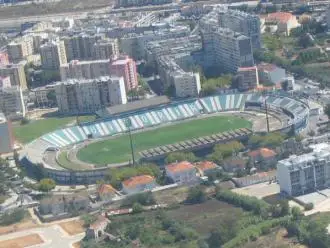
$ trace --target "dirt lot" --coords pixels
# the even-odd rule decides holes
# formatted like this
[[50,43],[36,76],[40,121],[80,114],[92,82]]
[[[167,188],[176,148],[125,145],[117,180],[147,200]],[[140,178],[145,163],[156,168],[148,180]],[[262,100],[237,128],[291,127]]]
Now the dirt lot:
[[204,235],[208,234],[213,229],[222,224],[234,225],[236,221],[240,219],[244,214],[243,210],[239,208],[234,207],[226,203],[215,200],[210,200],[206,202],[201,204],[188,205],[175,209],[167,211],[168,215],[177,220],[185,222],[188,225],[193,227],[198,232]]
[[260,237],[257,241],[251,242],[245,245],[244,247],[247,248],[266,248],[264,247],[271,248],[286,248],[284,247],[293,248],[307,248],[306,246],[298,244],[298,243],[291,239],[286,238],[286,231],[283,229],[276,229],[271,233],[265,236]]
[[22,222],[14,224],[7,226],[0,226],[0,235],[6,234],[10,233],[24,230],[32,228],[38,227],[39,225],[35,223],[32,219],[28,218],[26,220],[25,218]]
[[265,183],[259,183],[261,184],[257,184],[241,188],[234,189],[233,191],[239,194],[251,196],[254,196],[260,199],[267,196],[278,194],[280,191],[279,185],[274,183],[273,184]]
[[185,200],[188,194],[189,187],[178,187],[178,188],[170,189],[162,191],[154,192],[153,194],[155,198],[158,203],[166,203],[168,204],[179,203]]
[[21,237],[14,239],[2,241],[0,243],[0,248],[22,248],[40,244],[44,243],[44,242],[41,237],[37,234],[32,234],[30,235],[29,235]]
[[83,222],[80,220],[74,220],[72,221],[59,223],[58,225],[70,236],[79,234],[86,231],[85,230],[83,227]]

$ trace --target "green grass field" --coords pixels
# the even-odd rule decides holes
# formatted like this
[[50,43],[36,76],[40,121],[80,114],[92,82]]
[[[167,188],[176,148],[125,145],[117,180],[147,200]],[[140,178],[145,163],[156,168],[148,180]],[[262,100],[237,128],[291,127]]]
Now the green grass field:
[[[135,155],[137,156],[140,151],[158,146],[170,144],[198,137],[210,135],[216,133],[247,127],[251,127],[251,123],[247,120],[236,117],[228,116],[215,116],[209,118],[193,120],[191,121],[147,131],[133,134],[133,142],[135,149]],[[122,135],[115,138],[94,143],[80,150],[77,155],[80,160],[91,163],[103,165],[113,163],[118,163],[125,162],[131,159],[130,144],[128,135]]]
[[[38,120],[31,120],[28,124],[22,125],[19,123],[14,123],[13,125],[14,135],[16,140],[23,143],[27,143],[47,133],[66,126],[67,125],[71,123],[75,123],[76,119],[76,117],[62,117],[64,118],[56,117],[49,117],[51,118],[47,118]],[[82,122],[86,121],[93,120],[96,118],[93,116],[80,116],[78,120]]]
[[75,163],[69,160],[67,157],[68,154],[67,151],[62,151],[58,156],[58,162],[60,166],[69,170],[81,170],[90,169],[90,167],[85,166],[78,164]]

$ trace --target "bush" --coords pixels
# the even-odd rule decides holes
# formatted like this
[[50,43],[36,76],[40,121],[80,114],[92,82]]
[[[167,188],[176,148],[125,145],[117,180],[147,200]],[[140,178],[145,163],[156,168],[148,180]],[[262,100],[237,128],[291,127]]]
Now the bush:
[[139,213],[143,211],[143,206],[139,203],[135,202],[132,207],[132,212],[135,213]]
[[0,225],[10,225],[19,222],[24,219],[25,215],[25,210],[20,208],[12,211],[13,212],[3,214],[0,218]]
[[314,204],[312,203],[307,203],[304,207],[305,211],[308,211],[313,209],[314,208]]
[[142,193],[136,194],[128,196],[124,201],[123,200],[122,206],[132,206],[136,203],[138,203],[144,206],[155,204],[156,202],[151,192],[144,192]]
[[96,222],[97,217],[94,215],[88,214],[84,214],[86,215],[82,215],[80,218],[84,223],[84,227],[86,227],[86,228],[90,226],[90,224],[92,224],[95,220]]
[[201,203],[205,201],[206,199],[206,195],[205,193],[200,186],[196,186],[189,189],[188,195],[186,201],[188,203],[192,204]]

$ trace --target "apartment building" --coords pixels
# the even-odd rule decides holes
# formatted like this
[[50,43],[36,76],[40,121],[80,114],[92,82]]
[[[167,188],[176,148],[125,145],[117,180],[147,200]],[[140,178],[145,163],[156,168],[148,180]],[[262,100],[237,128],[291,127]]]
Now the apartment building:
[[259,83],[258,70],[256,66],[251,66],[253,67],[242,67],[238,68],[236,80],[237,80],[237,86],[239,90],[244,91],[254,89],[259,86]]
[[12,130],[12,126],[10,121],[6,119],[5,115],[2,113],[0,113],[0,138],[1,136],[0,143],[0,154],[12,152],[14,147],[14,138]]
[[10,87],[6,87],[0,88],[0,112],[4,113],[9,119],[14,119],[20,117],[24,117],[26,112],[25,101],[21,87],[17,86],[12,86]]
[[0,52],[0,66],[1,66],[9,64],[8,54],[5,52]]
[[80,34],[78,35],[68,36],[63,38],[64,43],[66,52],[67,59],[68,61],[80,59],[78,60],[85,60],[92,59],[93,57],[93,47],[96,42],[101,39],[102,39],[102,35],[94,35]]
[[320,151],[316,151],[311,153],[300,155],[293,155],[286,159],[279,161],[277,165],[277,178],[279,182],[281,192],[287,194],[291,196],[295,196],[312,192],[321,189],[328,187],[330,183],[330,152],[325,150]]
[[53,41],[49,41],[49,42],[42,45],[41,44],[40,51],[41,61],[42,67],[43,69],[52,70],[59,70],[61,65],[66,64],[67,62],[66,52],[65,50],[64,41],[59,41],[57,42]]
[[127,56],[121,56],[112,61],[110,65],[110,74],[119,77],[123,77],[124,79],[126,90],[127,92],[132,89],[136,88],[138,85],[138,81],[136,65],[135,61],[131,58]]
[[33,37],[28,35],[20,38],[11,42],[7,45],[7,50],[9,61],[12,63],[17,63],[19,62],[28,56],[34,54]]
[[258,65],[258,70],[259,78],[261,82],[265,82],[274,84],[278,84],[285,80],[286,76],[286,72],[285,69],[279,67],[274,64],[262,63]]
[[6,88],[11,87],[10,77],[9,76],[5,77],[1,77],[0,75],[0,88]]
[[69,63],[61,65],[60,70],[61,80],[64,81],[71,78],[84,79],[90,79],[97,78],[101,76],[105,76],[110,75],[110,71],[109,64],[110,66],[110,61],[111,60],[108,59],[104,60],[97,60],[85,61],[73,60]]
[[202,31],[204,54],[205,59],[204,64],[205,67],[214,67],[222,68],[225,72],[236,73],[239,67],[249,67],[254,66],[254,62],[252,46],[250,38],[246,36],[226,28],[209,28],[205,27]]
[[62,113],[68,113],[72,114],[83,113],[92,113],[102,108],[109,106],[120,104],[126,104],[127,102],[124,80],[122,77],[110,77],[102,77],[95,79],[88,79],[84,80],[78,79],[73,79],[61,82],[58,82],[55,86],[55,92],[59,110]]
[[172,80],[175,87],[176,96],[179,97],[183,98],[188,97],[195,97],[199,95],[201,88],[200,77],[199,73],[189,72],[185,72],[182,70],[177,70],[179,71],[172,72],[171,75]]
[[22,89],[23,90],[27,89],[27,85],[26,76],[24,68],[26,63],[27,62],[23,61],[17,64],[11,64],[0,66],[0,77],[5,77],[9,76],[10,77],[10,81],[12,86],[20,86]]
[[109,59],[113,56],[118,56],[119,54],[118,40],[116,39],[106,39],[102,40],[98,40],[93,46],[93,59],[98,60],[102,60]]

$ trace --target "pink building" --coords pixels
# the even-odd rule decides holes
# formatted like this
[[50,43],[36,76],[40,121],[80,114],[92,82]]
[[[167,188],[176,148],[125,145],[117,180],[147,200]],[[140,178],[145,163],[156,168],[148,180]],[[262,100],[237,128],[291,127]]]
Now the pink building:
[[9,64],[8,54],[4,52],[0,52],[0,65],[5,65]]
[[4,88],[8,88],[11,87],[11,83],[10,78],[9,76],[5,77],[1,77],[0,75],[0,89]]
[[126,91],[127,92],[132,89],[137,87],[138,85],[138,80],[135,61],[127,56],[123,56],[115,59],[111,62],[110,67],[110,73],[111,75],[115,75],[119,77],[123,77],[124,79]]

